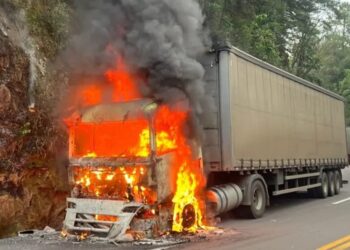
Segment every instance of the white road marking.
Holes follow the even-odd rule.
[[[331,204],[336,205],[343,203],[347,201],[350,201],[350,197],[333,203]]]

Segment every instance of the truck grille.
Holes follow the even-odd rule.
[[[85,199],[72,198],[67,198],[68,203],[66,217],[64,223],[64,229],[70,232],[75,233],[88,232],[98,237],[99,237],[117,240],[124,235],[134,217],[140,209],[144,208],[144,204],[134,202],[130,202],[111,200]]]

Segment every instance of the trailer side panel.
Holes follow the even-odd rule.
[[[215,171],[232,171],[254,169],[275,168],[299,166],[346,166],[347,160],[344,109],[344,103],[340,96],[318,87],[274,67],[251,57],[247,59],[239,53],[229,50],[220,51],[218,56],[219,62],[218,70],[219,92],[219,137],[221,156],[221,163],[219,168],[210,170]],[[206,163],[211,161],[207,158]]]
[[[294,159],[303,161],[307,160],[320,162],[329,159],[346,159],[346,145],[344,111],[344,103],[337,99],[290,80],[273,72],[264,69],[231,53],[230,62],[232,74],[238,77],[231,76],[230,86],[231,92],[233,143],[235,160],[234,165],[241,165],[241,160],[261,160],[263,165],[267,164],[267,160],[273,161],[277,160],[294,161]]]

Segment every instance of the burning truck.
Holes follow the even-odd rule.
[[[200,144],[185,132],[191,128],[191,107],[186,97],[172,104],[142,97],[136,87],[137,80],[120,62],[117,69],[106,72],[107,86],[95,84],[87,85],[77,91],[77,97],[83,105],[66,120],[69,130],[69,148],[72,197],[68,199],[67,215],[64,224],[67,231],[88,232],[119,240],[127,231],[143,237],[153,237],[170,231],[181,232],[194,232],[204,227],[208,218],[236,208],[238,214],[254,218],[260,218],[269,204],[269,195],[275,196],[300,191],[308,191],[317,197],[324,198],[338,194],[342,185],[341,169],[348,165],[347,157],[343,98],[337,95],[267,64],[233,47],[226,47],[208,54],[204,59],[203,64],[207,70],[206,74],[208,93],[215,98],[218,109],[207,113],[203,122],[204,141]],[[299,112],[308,112],[302,105],[292,106],[296,98],[306,99],[316,112],[309,119],[314,126],[308,128],[313,139],[299,143],[305,136],[305,127],[300,127],[304,118]],[[249,98],[246,86],[255,86],[258,99]],[[289,123],[285,123],[286,116],[280,119],[281,104],[289,113]],[[335,135],[326,140],[317,135],[322,131]],[[109,103],[104,102],[103,92],[111,98]],[[326,108],[320,109],[318,102],[323,102]],[[249,105],[257,105],[258,109],[251,109]],[[270,141],[278,136],[281,140]],[[278,96],[289,96],[285,100]],[[255,104],[260,101],[262,106]],[[267,117],[266,112],[272,112]]]
[[[204,19],[198,1],[187,0],[173,1],[145,0],[117,1],[108,0],[100,1],[74,1],[76,29],[63,56],[70,75],[71,88],[64,99],[64,121],[68,128],[69,142],[69,176],[72,192],[68,200],[67,211],[64,227],[68,232],[90,232],[95,235],[120,240],[127,232],[133,234],[133,238],[144,237],[152,237],[172,231],[177,232],[194,232],[205,225],[205,178],[201,146],[198,134],[199,128],[198,116],[204,102],[203,82],[204,68],[196,58],[205,51],[203,26]]]
[[[169,232],[195,232],[206,225],[213,216],[235,209],[236,213],[253,219],[263,216],[271,195],[276,196],[294,192],[307,191],[316,197],[323,198],[338,194],[342,185],[342,169],[348,165],[345,128],[344,99],[338,95],[266,63],[231,46],[220,47],[206,54],[202,37],[204,19],[197,1],[183,0],[171,1],[147,0],[107,1],[78,1],[79,31],[73,39],[73,49],[68,55],[73,73],[84,76],[94,73],[94,77],[77,77],[67,99],[65,120],[69,136],[69,172],[72,191],[67,201],[67,212],[64,224],[65,231],[76,233],[87,233],[117,241],[131,235],[132,239],[156,237]]]
[[[99,84],[87,84],[77,89],[75,96],[83,106],[65,120],[69,130],[69,170],[72,187],[71,199],[69,197],[65,227],[69,231],[90,232],[105,237],[118,239],[131,227],[133,232],[146,233],[149,238],[158,234],[173,231],[180,232],[184,231],[194,232],[203,225],[203,189],[205,184],[200,147],[185,135],[185,128],[189,121],[191,112],[189,104],[185,99],[170,106],[141,96],[137,89],[137,79],[129,73],[122,60],[118,60],[117,69],[106,72],[107,85]],[[102,101],[110,94],[108,102]]]

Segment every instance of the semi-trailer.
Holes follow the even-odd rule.
[[[339,193],[342,182],[341,169],[348,165],[344,104],[344,100],[341,96],[262,61],[236,48],[229,46],[213,51],[202,60],[206,70],[206,84],[207,93],[215,99],[217,109],[212,112],[211,116],[206,115],[203,121],[205,129],[205,141],[203,147],[203,155],[208,177],[208,188],[214,192],[215,199],[226,199],[225,192],[215,186],[229,183],[233,184],[241,199],[237,199],[227,208],[238,207],[238,211],[251,217],[257,218],[262,216],[269,201],[270,196],[276,196],[293,192],[308,191],[317,197],[325,198]]]
[[[299,191],[308,191],[315,197],[324,198],[338,194],[342,185],[342,171],[348,164],[344,106],[344,99],[336,94],[264,62],[232,46],[227,46],[212,51],[204,56],[201,61],[205,69],[205,93],[214,103],[212,109],[204,111],[199,121],[203,129],[203,140],[196,150],[192,154],[193,158],[201,159],[200,168],[206,177],[207,205],[212,215],[223,213],[234,209],[241,215],[257,218],[262,217],[271,197]],[[200,224],[203,215],[198,212],[199,202],[190,190],[197,182],[190,173],[175,164],[197,166],[195,161],[179,159],[187,156],[187,145],[182,145],[181,153],[177,152],[179,141],[185,142],[174,135],[178,132],[177,120],[168,118],[176,113],[181,121],[183,115],[175,109],[171,111],[150,98],[139,98],[111,103],[94,103],[76,111],[68,123],[69,131],[69,170],[72,187],[71,197],[67,201],[68,206],[64,226],[67,231],[80,232],[88,231],[112,239],[121,239],[129,228],[150,233],[171,230],[171,224],[179,220],[175,230],[190,229],[196,223]],[[174,216],[173,202],[181,202],[181,196],[175,196],[176,186],[188,184],[182,191],[188,197]],[[178,170],[183,179],[177,184],[174,168]],[[144,217],[137,217],[142,212]]]

